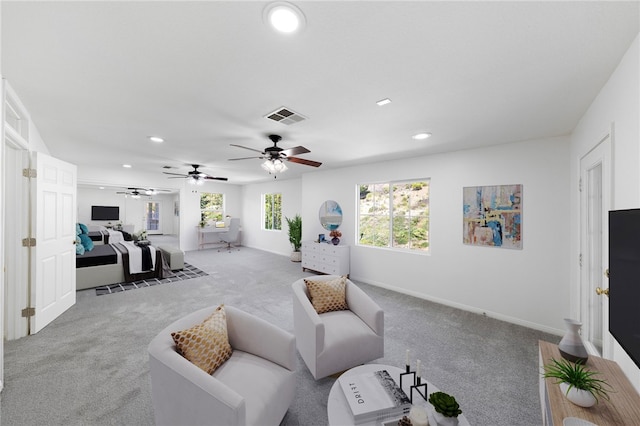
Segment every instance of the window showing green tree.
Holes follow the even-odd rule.
[[[224,195],[220,193],[206,193],[202,192],[200,198],[201,221],[212,223],[218,221],[222,221],[224,217]]]
[[[425,251],[429,250],[429,179],[415,181],[379,183],[359,185],[359,196],[358,209],[359,245]]]
[[[275,193],[273,194],[264,194],[263,197],[264,200],[263,205],[263,222],[265,230],[282,230],[282,197],[280,193]]]

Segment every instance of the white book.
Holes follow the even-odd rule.
[[[379,421],[393,417],[399,417],[409,413],[411,405],[410,401],[406,394],[397,384],[389,374],[387,369],[358,375],[343,375],[338,379],[352,413],[355,423],[369,422],[374,420]]]

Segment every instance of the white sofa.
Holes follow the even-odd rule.
[[[150,343],[148,349],[155,420],[157,425],[279,425],[293,400],[296,386],[295,372],[296,368],[295,336],[263,320],[231,306],[225,306],[229,342],[234,351],[231,358],[210,375],[183,357],[176,351],[171,332],[183,330],[200,323],[214,312],[216,306],[199,310],[176,321],[159,333]]]
[[[346,292],[346,300],[350,310],[327,312],[319,315],[312,306],[304,279],[300,279],[292,284],[294,325],[297,347],[300,354],[311,373],[316,380],[348,369],[384,356],[384,312],[369,296],[352,282],[347,279]],[[332,275],[324,275],[308,278],[314,280],[331,280],[339,277]]]

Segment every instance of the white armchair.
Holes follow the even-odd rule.
[[[316,380],[384,356],[384,312],[366,293],[348,279],[346,285],[346,300],[350,310],[327,312],[319,315],[311,304],[304,279],[300,279],[292,284],[293,296],[294,332],[299,353],[313,376]],[[313,280],[332,280],[339,277],[331,275],[309,277]]]
[[[202,309],[176,321],[164,329],[153,339],[148,348],[153,403],[156,425],[279,425],[293,400],[296,386],[295,374],[296,364],[295,339],[293,335],[261,319],[230,306],[225,306],[229,342],[234,351],[231,357],[210,375],[186,359],[176,351],[171,332],[184,330],[202,322],[213,313],[216,307]]]

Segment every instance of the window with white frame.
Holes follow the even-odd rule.
[[[358,244],[364,246],[381,247],[425,252],[429,252],[429,197],[430,179],[425,179],[418,180],[362,184],[358,185],[359,192],[358,211]]]
[[[282,195],[279,193],[273,193],[271,194],[263,194],[263,229],[268,230],[282,230]]]
[[[200,195],[200,201],[201,221],[205,223],[213,223],[219,221],[223,221],[224,217],[224,194],[220,193],[210,193],[202,192]]]

